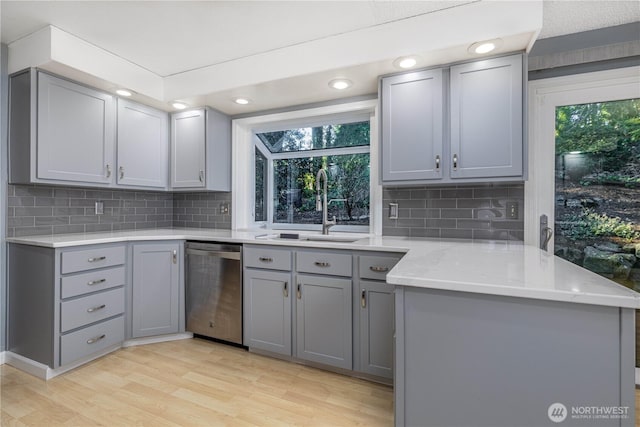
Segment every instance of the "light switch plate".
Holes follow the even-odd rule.
[[[227,203],[222,203],[220,206],[220,210],[221,214],[229,214],[229,204]]]
[[[95,204],[95,213],[96,215],[100,215],[104,214],[104,205],[103,201],[96,201]]]
[[[510,201],[506,202],[506,218],[509,219],[518,219],[519,213],[518,202],[516,201]]]
[[[389,203],[389,219],[398,219],[398,203]]]

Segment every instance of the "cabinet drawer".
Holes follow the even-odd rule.
[[[114,247],[94,247],[85,250],[64,252],[62,253],[61,270],[62,274],[88,270],[105,267],[120,265],[125,263],[125,246],[116,246]]]
[[[343,276],[352,276],[352,258],[351,254],[326,252],[301,252],[296,253],[297,269],[298,272],[316,273],[317,274]]]
[[[61,302],[61,332],[63,332],[111,317],[124,312],[124,288],[120,288],[68,301]]]
[[[399,260],[399,258],[388,256],[359,256],[359,274],[360,278],[379,280],[385,281],[387,273],[392,269]]]
[[[269,247],[249,246],[245,246],[243,255],[244,259],[244,266],[249,267],[266,269],[290,271],[291,269],[291,251],[286,249],[276,249]]]
[[[65,365],[79,359],[124,341],[124,320],[123,315],[119,317],[85,328],[63,336],[60,339],[60,361],[61,365]]]
[[[62,277],[61,282],[61,297],[63,299],[120,286],[125,284],[125,266],[112,268],[98,271],[93,271],[71,276]]]

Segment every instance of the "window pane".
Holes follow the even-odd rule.
[[[621,101],[563,106],[556,109],[556,159],[555,254],[574,263],[635,290],[640,292],[640,98]],[[637,333],[636,365],[640,367],[640,316],[636,315]]]
[[[255,150],[255,221],[266,221],[267,219],[266,203],[267,197],[266,195],[267,191],[266,182],[267,184],[267,160],[257,148]]]
[[[322,149],[359,146],[364,146],[369,145],[369,121],[362,122],[293,129],[282,131],[259,133],[257,135],[267,148],[273,153],[304,151]]]
[[[322,220],[322,213],[316,210],[316,175],[319,169],[325,167],[328,177],[328,190],[327,197],[329,201],[328,218],[336,217],[339,225],[369,225],[369,153],[358,154],[274,160],[274,223],[311,224],[320,224]]]

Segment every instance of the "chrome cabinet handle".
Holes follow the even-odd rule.
[[[326,268],[326,267],[330,267],[330,263],[326,262],[315,261],[314,264],[319,267]]]
[[[259,261],[267,263],[269,263],[273,262],[273,259],[270,257],[259,257]]]
[[[199,179],[202,184],[204,181],[204,172],[205,171],[201,170],[199,172]]]
[[[124,177],[124,168],[125,167],[121,166],[119,168],[120,179],[123,179]]]
[[[106,256],[102,256],[98,257],[94,257],[88,258],[87,262],[95,262],[102,261],[106,259]]]
[[[438,154],[435,159],[436,172],[437,171],[439,171],[440,167],[440,157]]]
[[[301,299],[301,284],[298,283],[297,288],[297,298],[300,299]]]
[[[453,170],[457,170],[458,164],[458,156],[459,155],[455,154],[453,156]]]
[[[88,309],[87,310],[88,313],[92,313],[96,311],[98,311],[105,308],[106,306],[107,305],[103,304],[99,306],[92,307]]]
[[[106,336],[107,335],[103,334],[97,337],[92,338],[86,341],[87,344],[93,344],[105,338]]]
[[[109,178],[111,177],[111,167],[108,163],[106,166],[106,177]]]
[[[284,284],[283,293],[285,298],[287,298],[289,294],[288,289],[288,282],[285,281]]]
[[[361,295],[361,306],[362,308],[366,308],[366,290],[362,290]]]
[[[106,282],[106,279],[97,279],[99,280],[93,280],[86,283],[90,286],[100,284]]]
[[[177,250],[173,250],[172,257],[173,264],[177,264]]]
[[[389,268],[388,267],[380,266],[369,266],[370,270],[374,272],[388,272],[389,270]]]

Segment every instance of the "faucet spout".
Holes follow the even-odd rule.
[[[316,189],[317,193],[316,198],[316,211],[322,211],[322,235],[329,235],[329,228],[336,224],[336,217],[334,216],[332,221],[329,221],[327,217],[328,215],[328,204],[327,200],[328,186],[328,180],[326,172],[322,167],[317,173],[316,178]],[[323,182],[322,193],[322,200],[321,197],[321,181]]]

